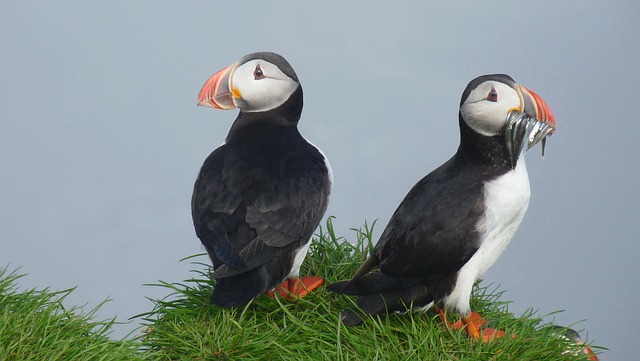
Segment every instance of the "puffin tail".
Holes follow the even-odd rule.
[[[240,285],[231,278],[223,278],[217,280],[214,290],[210,299],[210,303],[222,307],[228,307],[243,306],[250,302],[254,297],[258,296],[261,292],[253,287],[247,287],[246,285],[238,286]]]
[[[229,277],[215,278],[216,284],[212,295],[210,299],[211,304],[223,307],[227,307],[244,306],[254,298],[264,293],[277,285],[279,280],[271,275],[267,275],[258,268],[244,273]]]
[[[357,296],[356,307],[342,312],[341,317],[344,324],[350,326],[357,325],[370,316],[384,314],[396,311],[405,311],[415,307],[423,307],[429,305],[433,300],[431,293],[426,285],[418,279],[400,278],[388,276],[378,272],[374,272],[349,281],[342,281],[331,284],[327,287],[331,292]]]

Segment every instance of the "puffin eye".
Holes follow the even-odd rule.
[[[486,100],[493,102],[497,102],[498,100],[498,94],[496,90],[492,87],[486,98]]]
[[[255,80],[261,79],[266,77],[261,69],[259,63],[254,70],[253,75]]]

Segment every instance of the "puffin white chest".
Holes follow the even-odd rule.
[[[530,186],[524,157],[521,156],[515,169],[496,179],[486,184],[484,188],[485,202],[485,216],[476,226],[480,234],[480,247],[472,259],[477,258],[478,273],[476,277],[482,277],[495,262],[507,246],[519,227],[528,207],[530,196]]]
[[[483,218],[479,220],[476,226],[479,236],[479,248],[469,261],[459,271],[457,281],[453,291],[444,301],[447,309],[464,314],[470,313],[469,299],[474,282],[483,276],[499,257],[517,231],[527,209],[530,197],[530,186],[524,157],[521,156],[515,169],[485,184],[484,188],[485,206],[485,213]]]

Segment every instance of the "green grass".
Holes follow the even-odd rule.
[[[17,291],[16,281],[23,276],[0,268],[0,361],[19,360],[142,360],[144,355],[139,352],[139,341],[132,339],[113,341],[108,336],[115,320],[95,321],[95,313],[99,306],[84,314],[76,307],[66,309],[63,305],[64,299],[71,293],[72,289],[61,291],[37,290]]]
[[[508,312],[508,304],[501,300],[502,293],[496,289],[476,286],[471,308],[480,312],[489,320],[491,326],[505,330],[508,336],[487,344],[470,340],[462,331],[453,331],[440,324],[434,312],[399,314],[367,320],[362,326],[346,327],[339,320],[339,311],[354,304],[351,298],[330,293],[323,287],[303,299],[296,301],[259,297],[243,308],[223,309],[207,304],[213,287],[209,277],[211,272],[206,255],[201,255],[203,263],[193,261],[197,269],[193,278],[180,283],[161,282],[158,286],[167,288],[172,293],[168,298],[154,301],[156,306],[151,312],[140,315],[147,330],[142,345],[159,360],[296,360],[305,359],[328,360],[578,360],[586,358],[566,352],[579,350],[553,334],[554,330],[532,311],[518,317]],[[367,225],[360,229],[354,229],[356,238],[354,244],[335,236],[330,218],[325,229],[321,228],[300,273],[322,275],[329,282],[350,277],[366,257],[372,245],[372,228]]]
[[[15,360],[421,360],[584,360],[576,348],[555,335],[549,324],[532,312],[516,317],[508,311],[508,304],[502,300],[502,292],[494,287],[475,287],[471,306],[490,321],[490,326],[505,330],[509,336],[487,344],[471,340],[461,331],[454,331],[442,325],[433,312],[400,314],[370,319],[356,327],[345,327],[339,320],[339,311],[354,305],[351,298],[330,293],[323,287],[298,301],[259,297],[243,308],[222,309],[208,304],[213,285],[209,277],[211,272],[206,254],[186,258],[194,264],[193,277],[180,283],[161,282],[155,285],[167,289],[168,297],[154,301],[155,307],[149,312],[135,317],[144,324],[143,332],[123,340],[110,340],[109,335],[115,320],[95,321],[96,308],[84,314],[78,306],[66,309],[62,302],[72,291],[27,290],[19,292],[15,283],[22,275],[0,269],[0,361]],[[329,282],[350,277],[366,257],[372,245],[372,226],[354,229],[355,239],[351,242],[336,236],[330,219],[314,240],[301,274],[319,274]]]

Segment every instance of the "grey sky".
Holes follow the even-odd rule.
[[[322,149],[334,166],[335,184],[329,209],[340,234],[351,237],[349,229],[377,219],[376,237],[412,185],[455,153],[458,143],[457,113],[460,96],[468,81],[480,74],[504,72],[542,96],[555,114],[559,132],[549,139],[544,161],[537,146],[526,157],[533,192],[529,210],[512,243],[484,280],[499,284],[516,315],[531,307],[543,313],[566,310],[553,316],[560,325],[587,319],[574,327],[612,350],[605,354],[607,359],[631,359],[637,310],[640,246],[637,142],[640,132],[635,120],[634,101],[640,79],[639,3],[631,1],[448,2],[437,5],[400,5],[389,1],[297,3],[184,2],[147,0],[96,3],[83,1],[51,2],[3,1],[0,10],[0,266],[22,267],[21,287],[77,288],[67,302],[92,307],[108,296],[114,299],[98,313],[102,318],[118,315],[121,320],[152,308],[146,297],[163,297],[166,291],[141,285],[159,280],[174,282],[188,278],[191,265],[178,259],[203,251],[191,225],[189,204],[193,181],[205,157],[222,142],[237,112],[195,107],[196,96],[204,80],[250,51],[273,51],[284,55],[296,70],[305,91],[305,106],[300,126],[303,135]],[[121,326],[115,336],[122,336],[135,325]]]

